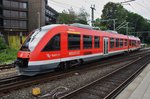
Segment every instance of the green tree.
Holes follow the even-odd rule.
[[[101,16],[102,20],[115,19],[117,19],[116,25],[117,25],[121,24],[125,19],[126,21],[127,15],[128,10],[127,12],[127,10],[123,8],[123,6],[119,3],[108,2],[104,7],[104,9],[102,11],[102,15]],[[102,24],[102,25],[107,27],[107,29],[111,29],[112,31],[113,27],[113,21],[104,21]]]
[[[78,23],[87,24],[89,23],[87,23],[89,15],[83,7],[82,8],[81,7],[78,15],[76,19],[77,24]]]
[[[132,12],[128,12],[128,14],[127,21],[130,22],[130,27],[133,27],[133,30],[131,31],[149,31],[150,29],[149,25],[150,27],[150,22],[149,24],[148,20],[137,14]]]
[[[63,10],[61,14],[60,12],[58,19],[57,18],[57,23],[66,24],[78,23],[87,24],[87,20],[89,16],[89,15],[85,10],[83,7],[81,8],[80,9],[79,14],[75,13],[75,10],[74,12],[73,8],[68,9],[68,11],[64,10],[64,12]]]
[[[67,10],[69,11],[68,12],[65,10],[62,11],[62,13],[60,13],[58,19],[57,18],[57,23],[65,24],[69,24],[74,23],[77,16],[73,9],[71,8]]]
[[[128,29],[129,31],[130,32],[136,31],[134,32],[141,31],[150,31],[150,20],[148,20],[142,17],[142,16],[132,12],[128,11],[124,8],[123,7],[122,5],[118,3],[108,2],[104,7],[103,12],[102,10],[102,14],[101,16],[102,20],[114,19],[118,19],[116,21],[116,27],[120,25],[121,23],[125,21],[130,23],[128,25],[129,27]],[[101,22],[101,25],[107,28],[108,29],[113,29],[113,22],[111,21],[103,21],[105,22]],[[126,29],[124,28],[119,29],[121,30],[116,30],[120,33],[126,34],[124,33],[126,33]]]
[[[106,30],[108,28],[104,25],[102,25],[101,20],[102,19],[98,18],[93,22],[95,23],[93,23],[95,27],[98,27],[102,30]]]

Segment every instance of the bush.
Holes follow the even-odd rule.
[[[14,49],[7,47],[7,49],[0,50],[0,64],[5,64],[12,63],[16,58],[17,54],[17,50],[15,49]]]
[[[0,36],[0,50],[6,49],[7,47],[7,46],[3,38],[3,37]]]

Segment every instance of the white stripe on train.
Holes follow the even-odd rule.
[[[100,53],[96,53],[98,54],[86,55],[76,56],[64,58],[56,59],[51,60],[37,61],[29,61],[29,66],[42,65],[50,64],[60,62],[68,61],[76,59],[80,59],[92,57],[101,56],[106,54]],[[124,50],[114,51],[112,51],[105,55],[114,54],[112,53],[117,53],[125,51],[128,51],[128,49]],[[135,49],[134,47],[132,50]],[[131,49],[130,48],[130,50],[131,50]]]
[[[67,61],[77,59],[86,58],[98,56],[103,55],[103,53],[99,53],[97,54],[88,55],[76,56],[70,57],[57,59],[50,60],[38,61],[30,61],[29,64],[30,66],[35,65],[42,65],[54,63]]]

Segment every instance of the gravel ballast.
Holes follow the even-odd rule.
[[[19,74],[17,70],[15,69],[17,68],[10,68],[12,69],[8,69],[2,70],[0,72],[0,79],[11,77],[15,76]]]
[[[121,66],[125,65],[125,64],[129,63],[129,61],[125,61],[127,62],[124,62],[117,64],[109,66],[101,67],[97,69],[95,69],[88,71],[83,72],[85,73],[75,73],[75,75],[73,75],[73,76],[60,79],[52,81],[50,81],[46,83],[36,85],[32,86],[22,89],[14,91],[13,91],[10,93],[6,95],[1,97],[0,99],[37,99],[37,97],[34,97],[32,94],[32,88],[39,87],[41,90],[42,95],[48,93],[52,92],[55,89],[59,87],[63,87],[68,88],[68,91],[71,91],[85,85],[86,84],[92,81],[97,79],[98,78],[103,76],[104,75],[105,75],[118,68]],[[61,89],[61,93],[63,91],[65,91]],[[45,99],[49,98],[47,97],[45,97]],[[1,74],[0,76],[1,78]],[[43,97],[42,99],[44,99]]]

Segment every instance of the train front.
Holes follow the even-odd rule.
[[[50,26],[45,26],[35,30],[28,36],[24,43],[21,47],[17,55],[17,59],[14,63],[16,67],[19,71],[19,72],[21,75],[32,76],[39,74],[40,70],[40,66],[38,65],[32,65],[31,62],[33,60],[33,56],[38,55],[40,52],[41,51],[37,51],[39,45],[38,43],[43,39],[44,35],[46,35],[51,28],[55,26],[52,25],[48,25]]]

